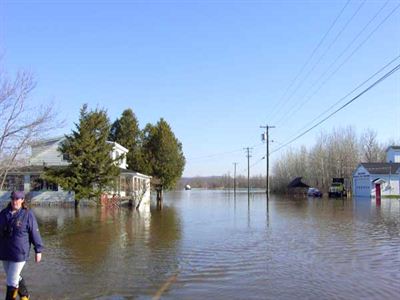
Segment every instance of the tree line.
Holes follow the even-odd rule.
[[[359,138],[352,126],[335,129],[328,133],[321,132],[317,138],[315,144],[309,149],[303,146],[296,150],[290,149],[283,154],[272,166],[272,170],[270,178],[270,192],[281,193],[287,192],[287,186],[295,177],[303,177],[302,181],[311,186],[317,187],[326,193],[332,181],[332,177],[342,177],[346,179],[348,183],[351,183],[352,173],[360,162],[386,162],[386,150],[388,146],[396,144],[394,140],[386,143],[380,143],[377,138],[377,132],[371,129],[366,129]],[[181,189],[187,184],[195,188],[221,188],[225,189],[233,187],[233,177],[227,174],[222,176],[182,178],[177,187]],[[265,188],[266,184],[266,180],[265,176],[259,175],[250,177],[250,188]],[[239,188],[247,188],[247,176],[238,175],[236,179],[236,186]]]
[[[285,192],[288,183],[296,177],[303,177],[303,181],[311,186],[317,187],[323,191],[327,191],[332,181],[332,177],[344,177],[350,185],[351,183],[352,173],[360,162],[386,162],[386,151],[387,147],[394,144],[394,140],[387,143],[380,143],[377,138],[377,132],[371,129],[366,129],[359,138],[357,137],[355,129],[350,126],[346,127],[334,129],[329,133],[321,132],[316,141],[315,145],[308,150],[304,145],[298,151],[289,150],[276,161],[272,168],[271,191],[276,192]]]

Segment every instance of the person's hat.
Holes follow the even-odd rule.
[[[25,197],[25,195],[23,191],[13,191],[11,194],[11,199],[24,199]]]

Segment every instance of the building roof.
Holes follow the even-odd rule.
[[[378,178],[375,179],[371,182],[379,184],[386,183],[386,180],[383,179],[378,177]]]
[[[65,136],[59,136],[57,137],[56,137],[45,139],[38,140],[31,143],[30,144],[31,148],[32,147],[44,144],[57,142],[62,140],[65,139]]]
[[[297,177],[289,183],[287,187],[290,188],[296,188],[300,187],[303,188],[308,188],[309,186],[301,181],[302,177]]]
[[[399,170],[400,166],[400,163],[361,163],[360,165],[364,167],[370,174],[391,174],[395,173]]]
[[[28,166],[23,166],[14,168],[10,170],[9,170],[8,174],[11,175],[35,174],[40,174],[44,172],[44,170],[45,166],[35,165],[30,165]],[[119,168],[121,174],[127,174],[139,177],[146,178],[151,178],[151,176],[150,176],[136,172],[132,170],[122,169],[124,168]],[[48,168],[55,169],[59,169],[64,167],[66,166],[48,166]]]
[[[8,173],[9,175],[13,175],[31,173],[42,173],[44,169],[44,167],[42,166],[20,166],[22,167],[17,167],[10,169]]]
[[[116,142],[112,141],[107,141],[108,144],[112,144],[114,148],[119,148],[117,149],[124,151],[122,152],[128,153],[129,151],[129,150],[120,144]]]
[[[139,173],[135,171],[127,169],[124,169],[120,168],[120,173],[123,174],[127,174],[135,176],[149,179],[153,177],[140,173]]]
[[[390,146],[386,149],[386,153],[389,149],[400,150],[400,146],[398,146],[392,145],[394,146]]]

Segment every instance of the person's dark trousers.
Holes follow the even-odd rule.
[[[29,300],[29,293],[27,288],[25,284],[25,282],[23,278],[21,278],[19,282],[18,294],[19,294],[21,300]]]
[[[7,286],[6,296],[6,300],[13,300],[17,299],[18,292],[18,288],[16,288],[12,286]]]

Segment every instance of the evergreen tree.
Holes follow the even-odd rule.
[[[145,156],[147,170],[147,173],[155,177],[159,182],[157,200],[161,201],[162,190],[174,187],[183,172],[185,164],[185,158],[182,149],[182,145],[177,138],[176,138],[169,125],[164,119],[162,119],[154,126],[150,124],[145,127],[144,132],[143,149]]]
[[[87,111],[86,103],[82,108],[80,114],[79,124],[75,124],[76,128],[70,135],[66,135],[64,140],[60,145],[59,150],[70,164],[66,167],[58,170],[52,169],[48,169],[45,173],[46,179],[57,183],[65,189],[75,191],[75,204],[77,205],[81,199],[85,199],[98,200],[102,192],[111,188],[114,183],[115,177],[119,175],[119,170],[115,163],[118,158],[114,161],[110,155],[114,146],[107,141],[110,131],[110,124],[106,112],[103,110]]]
[[[131,109],[127,109],[122,113],[122,117],[116,120],[111,127],[110,138],[111,141],[115,141],[129,150],[126,156],[127,160],[128,168],[135,171],[140,172],[144,172],[145,168],[144,166],[143,155],[141,149],[141,133],[137,119],[134,113]]]

